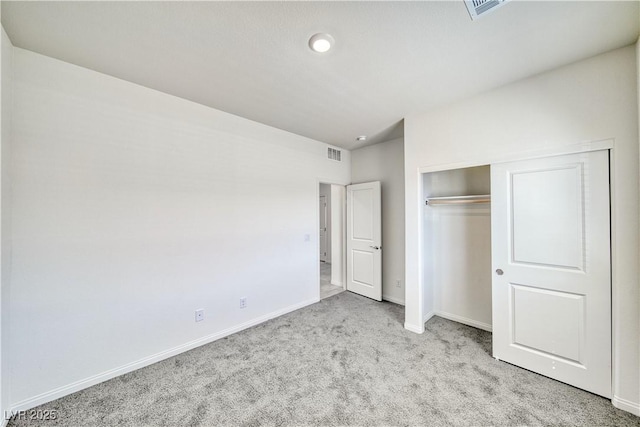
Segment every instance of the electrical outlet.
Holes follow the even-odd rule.
[[[398,279],[396,281],[396,286],[397,288],[401,288],[401,281],[402,280]]]
[[[195,311],[195,321],[198,322],[203,321],[204,319],[204,309],[199,309]]]
[[[240,308],[243,309],[247,307],[247,299],[246,297],[242,297],[241,299],[240,297]]]

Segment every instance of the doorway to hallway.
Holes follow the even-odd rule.
[[[320,266],[320,298],[323,299],[337,294],[344,291],[343,287],[331,284],[331,264],[326,262],[321,261]]]
[[[319,218],[318,222],[319,228],[319,254],[320,300],[332,296],[344,291],[344,259],[344,212],[345,186],[319,183]]]

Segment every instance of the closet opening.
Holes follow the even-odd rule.
[[[490,165],[438,171],[423,174],[423,236],[424,312],[488,331],[492,331],[492,275],[491,244],[491,186]]]
[[[587,150],[523,159],[483,166],[426,173],[422,175],[423,215],[423,309],[427,316],[435,315],[492,332],[492,357],[608,398],[612,397],[611,354],[611,281],[610,162],[608,150],[600,145]]]

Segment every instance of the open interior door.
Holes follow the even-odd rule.
[[[493,355],[497,358],[605,397],[611,397],[611,315],[610,214],[608,150],[500,164],[491,166],[492,218],[492,259],[494,274],[492,283],[493,307]]]
[[[381,189],[380,182],[370,182],[347,186],[347,290],[380,301],[382,300],[381,264],[382,249],[381,220]]]

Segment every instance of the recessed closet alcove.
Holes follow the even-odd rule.
[[[490,166],[482,166],[433,172],[423,174],[423,215],[424,281],[425,285],[424,300],[425,313],[432,314],[490,331],[492,315],[491,270],[491,241]]]

